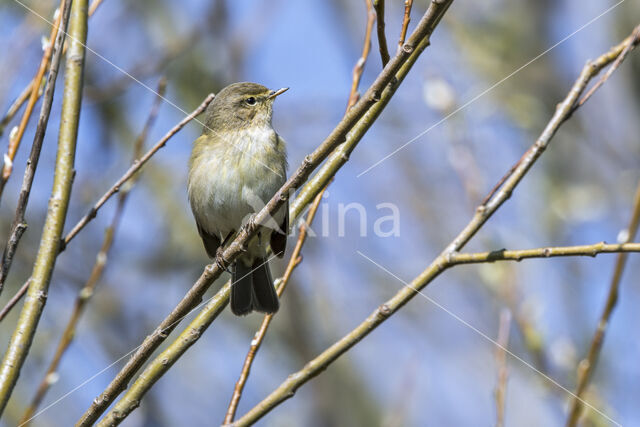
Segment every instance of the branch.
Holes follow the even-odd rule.
[[[363,47],[361,56],[354,67],[352,74],[352,85],[348,101],[348,105],[353,106],[359,99],[358,88],[365,64],[369,54],[371,45],[371,36],[374,20],[375,22],[375,14],[372,9],[371,0],[366,0],[367,12],[367,23]]]
[[[401,50],[403,47],[408,27],[410,20],[410,13],[412,8],[413,0],[405,0],[405,4],[403,21],[398,43],[398,50]]]
[[[117,205],[110,224],[106,229],[102,245],[88,279],[76,298],[71,315],[56,349],[54,356],[29,406],[25,412],[19,424],[23,425],[28,423],[34,416],[35,412],[45,396],[49,388],[54,383],[50,380],[55,376],[62,357],[70,345],[75,335],[77,325],[102,276],[106,265],[108,254],[113,244],[114,237],[120,222],[128,196],[136,180],[132,179],[129,185],[120,192]],[[158,84],[157,95],[141,132],[134,142],[133,161],[140,156],[149,131],[157,117],[166,88],[166,79],[162,78]]]
[[[594,61],[587,62],[582,72],[565,99],[558,105],[555,113],[538,140],[534,143],[513,173],[487,203],[479,206],[474,216],[468,224],[430,265],[407,286],[380,306],[358,326],[314,359],[307,363],[303,369],[291,375],[267,397],[233,424],[243,426],[252,424],[281,403],[294,395],[297,389],[319,374],[403,306],[451,265],[450,260],[476,233],[493,214],[510,196],[518,184],[546,148],[560,126],[572,112],[573,108],[589,81],[605,67],[615,60],[633,39],[629,38]],[[485,261],[501,259],[495,252],[484,253]],[[539,250],[541,256],[557,253],[544,248]],[[528,253],[521,253],[514,260],[523,259]],[[470,261],[474,259],[472,255],[458,254],[463,258],[468,255]],[[508,251],[499,251],[503,257],[507,256]],[[597,243],[605,250],[607,245]],[[617,251],[625,248],[617,245]],[[634,251],[640,249],[639,245],[634,247]]]
[[[37,82],[38,88],[40,88],[42,78],[40,81],[34,78],[27,84],[21,93],[11,105],[4,116],[0,121],[0,136],[3,134],[4,130],[27,100],[28,100],[34,86]],[[89,17],[91,17],[103,0],[94,0],[89,9]],[[67,44],[63,48],[63,55],[67,49]],[[38,99],[42,94],[39,89],[38,91]],[[48,40],[52,40],[55,36],[51,36]]]
[[[269,314],[264,316],[261,326],[254,336],[242,367],[241,373],[235,385],[233,393],[226,414],[223,424],[229,424],[233,422],[242,393],[250,372],[252,364],[259,349],[266,335],[267,330],[274,315]],[[299,227],[299,236],[296,245],[290,258],[284,274],[279,283],[277,291],[279,299],[288,283],[293,271],[302,262],[301,251],[307,236],[307,230],[313,221],[325,190],[317,195],[310,209],[306,219]],[[122,400],[126,400],[124,396]]]
[[[390,58],[389,52],[388,50],[385,32],[385,22],[384,18],[385,10],[385,0],[373,0],[373,6],[375,9],[375,15],[377,19],[377,35],[380,53],[383,67],[387,64]],[[368,10],[370,6],[367,0],[367,4]]]
[[[9,300],[5,306],[0,312],[0,323],[7,315],[20,300],[26,293],[28,289],[30,283],[30,279],[28,279],[13,297]]]
[[[606,331],[610,322],[611,316],[617,304],[620,283],[628,255],[625,253],[619,253],[616,260],[613,276],[609,288],[608,295],[595,331],[586,357],[579,362],[577,372],[577,381],[576,390],[571,401],[569,416],[567,425],[572,427],[576,425],[581,415],[583,406],[581,400],[593,373],[601,351]],[[627,235],[625,241],[628,245],[634,239],[637,233],[640,221],[640,182],[635,193],[632,215],[630,222],[627,228]]]
[[[4,410],[13,390],[31,345],[43,309],[46,301],[48,288],[55,262],[67,212],[74,172],[74,163],[82,94],[85,46],[87,31],[87,0],[74,0],[71,10],[69,38],[71,42],[66,62],[65,75],[65,83],[53,187],[50,199],[43,232],[28,291],[29,296],[24,305],[0,368],[0,413]],[[65,2],[63,14],[69,14],[68,6]],[[61,19],[66,22],[67,16]]]
[[[505,309],[501,312],[500,319],[498,337],[497,341],[498,345],[496,352],[496,363],[498,367],[498,379],[495,391],[496,409],[497,416],[496,427],[504,427],[504,422],[505,404],[507,379],[508,373],[506,359],[506,351],[508,344],[511,319],[511,315],[509,309]]]
[[[61,14],[58,13],[51,30],[48,43],[44,50],[42,58],[35,76],[32,81],[35,84],[30,84],[31,90],[26,108],[16,132],[11,131],[7,152],[4,157],[4,161],[0,178],[0,200],[2,197],[4,188],[13,170],[13,162],[28,123],[32,114],[35,105],[39,97],[40,81],[41,83],[48,64],[53,52],[53,41],[56,39],[60,24]],[[61,0],[60,8],[64,6],[64,0]]]
[[[60,25],[63,31],[56,32],[55,41],[52,48],[54,52],[52,58],[44,93],[44,97],[30,154],[24,174],[23,181],[10,234],[4,249],[0,269],[0,293],[3,287],[20,239],[27,227],[25,220],[25,213],[45,134],[50,114],[58,71],[63,51],[63,47],[69,16],[71,1],[66,0],[61,4]],[[31,94],[39,92],[33,84]],[[56,29],[59,25],[53,24]]]
[[[175,327],[180,320],[202,300],[202,296],[226,266],[230,265],[243,250],[246,243],[254,236],[258,229],[289,197],[290,193],[304,183],[315,168],[337,147],[345,141],[349,133],[363,117],[380,105],[381,97],[398,72],[406,67],[415,51],[420,52],[428,43],[429,36],[453,0],[432,2],[403,50],[394,57],[381,72],[363,96],[348,112],[324,141],[310,154],[306,156],[302,164],[259,213],[254,216],[254,220],[242,228],[223,252],[224,265],[213,264],[206,266],[200,277],[174,309],[160,324],[153,333],[146,338],[126,364],[99,397],[94,400],[92,404],[79,421],[79,425],[87,426],[93,423],[125,388],[133,376]],[[193,341],[195,341],[204,328],[210,324],[227,302],[228,296],[228,285],[214,297],[221,304],[210,309],[210,302],[197,317],[207,325],[196,330]],[[323,185],[312,195],[311,200],[325,186]],[[172,362],[166,362],[166,368],[181,355],[177,354]]]

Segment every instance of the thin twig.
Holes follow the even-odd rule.
[[[403,21],[399,38],[398,45],[398,51],[402,49],[404,44],[407,31],[410,21],[410,15],[412,7],[413,0],[405,0],[404,14]]]
[[[507,309],[502,309],[500,316],[499,331],[497,341],[498,345],[496,349],[496,362],[498,369],[498,376],[495,394],[496,408],[497,416],[496,427],[504,427],[504,422],[506,391],[508,373],[506,359],[506,350],[508,346],[511,318],[511,312]]]
[[[360,324],[314,359],[305,364],[304,368],[290,376],[267,397],[233,424],[239,426],[246,426],[252,424],[283,402],[294,395],[297,389],[316,376],[402,307],[451,265],[451,260],[457,253],[480,229],[484,224],[511,195],[513,191],[547,147],[558,129],[571,113],[575,104],[591,79],[618,57],[628,44],[634,41],[630,37],[594,61],[587,63],[566,97],[557,107],[555,113],[538,139],[527,152],[528,154],[504,184],[487,203],[478,207],[472,219],[458,235],[424,271],[394,296],[381,305]],[[485,253],[485,261],[500,259],[500,254],[505,255],[508,251],[499,251],[498,254]],[[552,256],[553,250],[542,249],[541,256]],[[597,243],[595,251],[609,249],[606,245]],[[619,245],[614,251],[621,251],[627,247]],[[522,253],[513,259],[522,259],[527,253]],[[633,250],[640,250],[640,245],[636,245]],[[472,255],[469,260],[474,260]]]
[[[5,115],[0,121],[0,136],[3,135],[7,125],[8,125],[20,109],[27,101],[32,91],[33,85],[33,81],[31,81],[23,90],[14,101],[10,106]]]
[[[620,253],[617,257],[606,301],[596,328],[586,357],[579,362],[577,370],[577,383],[575,391],[575,396],[571,401],[569,416],[567,423],[568,426],[572,427],[576,425],[582,412],[583,403],[579,400],[583,395],[589,383],[601,352],[605,334],[618,300],[620,283],[628,256],[626,253]],[[626,230],[627,234],[624,241],[628,243],[634,240],[637,233],[640,222],[640,184],[639,182],[634,198],[631,218],[628,226]]]
[[[358,89],[361,77],[370,51],[371,43],[371,35],[375,18],[375,14],[372,7],[371,0],[366,0],[367,12],[367,23],[362,53],[353,69],[352,76],[352,85],[348,101],[348,105],[353,106],[359,99]]]
[[[273,316],[269,314],[264,316],[262,323],[251,342],[249,350],[245,358],[240,375],[235,385],[233,393],[224,419],[223,424],[229,424],[233,422],[244,387],[249,376],[252,364],[259,349],[263,341]],[[307,229],[311,224],[314,218],[324,193],[322,192],[317,195],[310,209],[305,221],[301,223],[299,229],[300,233],[296,245],[290,258],[284,274],[279,283],[277,291],[279,297],[282,295],[294,269],[302,262],[301,251],[307,236]]]
[[[608,79],[626,57],[630,51],[634,49],[640,41],[640,26],[637,26],[625,42],[625,47],[624,49],[605,73],[601,77],[575,104],[571,113],[566,116],[565,120],[571,117],[572,113],[585,103]],[[527,153],[525,153],[522,158],[517,161],[512,167],[494,187],[484,200],[483,204],[493,196],[493,195],[511,175],[518,167]]]
[[[577,103],[575,108],[582,106],[608,79],[619,66],[626,57],[640,41],[640,26],[637,26],[631,34],[632,41],[625,48],[613,63],[601,77],[582,97]]]
[[[25,87],[21,93],[11,105],[4,116],[0,121],[0,136],[3,134],[4,130],[9,123],[28,99],[32,91],[33,85],[37,82],[39,88],[42,82],[35,79],[32,79]],[[94,0],[89,9],[89,17],[91,17],[103,0]],[[66,51],[67,47],[66,44],[63,48],[63,55]],[[38,92],[38,97],[40,97],[42,93]],[[54,39],[51,36],[49,40]]]
[[[373,6],[375,9],[375,13],[377,24],[377,35],[380,53],[383,67],[386,65],[390,58],[387,43],[385,32],[385,0],[373,0]]]
[[[70,45],[65,68],[65,83],[53,186],[39,248],[28,290],[28,294],[17,324],[0,367],[0,414],[4,410],[14,388],[23,365],[27,356],[46,301],[49,284],[55,264],[59,241],[63,231],[73,179],[77,137],[82,95],[86,34],[87,36],[87,0],[75,0],[71,7],[69,31]],[[62,12],[62,24],[60,33],[65,34],[65,22],[70,11],[65,1]]]
[[[126,201],[136,179],[131,179],[130,184],[119,193],[117,205],[110,224],[105,231],[104,239],[89,277],[76,298],[71,315],[60,339],[51,362],[29,406],[25,412],[19,424],[22,426],[27,424],[31,420],[50,387],[53,383],[52,379],[57,377],[56,373],[62,357],[70,345],[75,335],[78,323],[103,274],[111,247],[125,207]],[[133,161],[141,155],[147,136],[157,117],[166,88],[166,79],[162,77],[156,91],[157,95],[141,132],[135,140],[133,152]]]
[[[27,292],[29,286],[30,280],[27,280],[14,296],[9,300],[5,306],[0,312],[0,323],[13,308]]]
[[[66,37],[66,29],[70,7],[70,0],[66,0],[61,5],[60,14],[62,31],[58,31],[53,46],[54,51],[50,65],[43,101],[29,158],[24,174],[23,181],[10,234],[7,240],[0,265],[0,292],[1,292],[13,259],[19,241],[27,226],[25,219],[25,213],[35,173],[38,163],[55,91],[55,84],[62,55],[63,42]]]
[[[410,37],[405,49],[394,57],[381,72],[363,96],[349,111],[322,143],[310,154],[306,156],[301,166],[297,169],[260,212],[254,216],[254,221],[241,229],[234,240],[227,246],[223,253],[224,265],[211,264],[206,267],[200,277],[174,309],[142,343],[101,395],[97,397],[79,421],[79,425],[87,426],[93,423],[125,388],[133,376],[186,314],[200,302],[203,295],[213,282],[222,272],[243,250],[244,245],[255,235],[259,226],[271,216],[288,199],[293,190],[300,187],[308,178],[314,169],[330,155],[336,148],[352,137],[351,130],[368,128],[371,124],[370,119],[372,115],[376,117],[387,102],[381,105],[381,97],[390,96],[398,86],[390,84],[401,70],[405,74],[428,43],[428,38],[453,0],[444,0],[436,3],[432,3]],[[173,342],[172,347],[161,353],[162,359],[154,359],[144,372],[154,371],[151,376],[143,379],[130,390],[131,394],[143,395],[157,380],[198,338],[227,304],[230,287],[226,286],[216,296],[213,301],[206,305],[183,334],[191,334],[178,342]],[[330,179],[330,178],[314,193],[308,192],[312,201]],[[132,405],[130,411],[136,407],[135,401],[128,401],[126,405]],[[358,139],[362,137],[363,132],[358,134]],[[289,216],[294,219],[299,215]]]
[[[36,103],[39,97],[40,84],[32,84],[26,108],[16,132],[11,132],[7,153],[4,156],[4,161],[0,178],[0,201],[3,194],[3,190],[13,170],[13,162],[28,123],[30,119]],[[60,24],[61,14],[58,13],[51,30],[48,45],[44,48],[44,52],[36,74],[32,81],[35,82],[41,82],[46,70],[53,52],[53,42],[56,38]],[[61,0],[60,8],[63,6],[63,0]]]

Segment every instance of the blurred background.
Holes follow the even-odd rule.
[[[628,36],[640,17],[640,3],[627,0],[594,21],[617,2],[589,0],[454,2],[425,51],[384,112],[331,184],[303,253],[305,261],[297,268],[251,373],[237,415],[242,415],[305,363],[345,334],[404,285],[361,256],[359,250],[407,282],[420,273],[471,218],[475,207],[537,137],[585,64]],[[511,310],[510,351],[573,391],[576,365],[586,352],[606,297],[616,255],[601,255],[596,258],[566,258],[455,267],[425,289],[428,296],[478,330],[474,330],[420,296],[258,424],[275,426],[382,425],[493,425],[496,421],[497,348],[477,332],[497,338],[501,310]],[[287,140],[291,172],[324,138],[341,118],[348,98],[352,68],[361,53],[366,21],[365,1],[194,1],[105,0],[90,20],[87,46],[152,88],[166,75],[168,100],[191,112],[207,94],[235,81],[255,81],[272,88],[291,87],[276,103],[273,126]],[[508,201],[465,249],[472,251],[615,242],[629,221],[633,195],[639,180],[640,57],[634,51],[616,73],[560,130],[549,148]],[[137,346],[183,296],[208,262],[189,210],[186,194],[187,160],[192,142],[202,129],[193,121],[148,163],[129,198],[105,272],[60,369],[60,376],[41,407],[52,403]],[[91,52],[87,52],[85,86],[74,181],[67,231],[130,165],[133,143],[153,103],[154,94]],[[215,425],[221,423],[251,339],[263,316],[236,317],[226,310],[192,349],[152,389],[123,426]],[[1,425],[15,425],[45,372],[77,293],[87,279],[116,205],[112,199],[58,259],[45,309],[31,352]],[[623,425],[640,425],[640,342],[637,323],[639,261],[632,254],[623,279],[621,293],[586,400]],[[3,114],[34,75],[42,54],[41,38],[51,26],[12,0],[0,1],[0,106]],[[565,425],[569,395],[515,358],[507,356],[506,426]],[[31,274],[51,188],[64,74],[61,70],[46,138],[27,213],[28,226],[0,301],[3,306]],[[72,425],[115,375],[123,360],[65,397],[33,421],[36,426]],[[8,234],[41,103],[37,104],[0,206],[0,240]],[[361,172],[592,20],[587,26],[366,174]],[[376,237],[373,223],[390,212],[375,207],[390,202],[399,208],[399,236]],[[185,115],[165,102],[147,141],[148,148]],[[395,52],[405,2],[387,0],[386,25],[390,51]],[[382,68],[374,29],[371,52],[360,87],[365,89]],[[355,210],[347,212],[344,236],[338,233],[340,206],[356,202],[366,207],[365,236],[361,235],[361,218]],[[25,4],[50,20],[58,2],[27,0]],[[0,342],[6,346],[21,306],[0,323]],[[411,31],[429,2],[414,1]],[[586,425],[610,425],[604,417],[589,411]],[[8,125],[0,141],[4,153],[9,132],[19,118]],[[282,274],[286,259],[272,262],[274,274]],[[206,294],[209,298],[224,282],[220,281]]]

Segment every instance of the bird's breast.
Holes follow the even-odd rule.
[[[216,142],[194,147],[189,178],[189,197],[193,211],[200,225],[212,233],[225,234],[232,230],[237,230],[248,215],[259,211],[285,182],[286,154],[277,134],[270,128],[249,128],[219,134]]]

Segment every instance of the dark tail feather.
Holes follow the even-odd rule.
[[[232,272],[232,279],[230,303],[232,312],[236,315],[241,316],[249,314],[253,310],[259,311],[265,313],[275,313],[279,307],[278,297],[274,287],[272,278],[267,260],[263,258],[257,258],[251,267],[246,266],[242,261],[237,261],[234,265]]]
[[[230,302],[232,312],[236,315],[240,316],[248,314],[253,310],[253,302],[252,277],[251,268],[247,266],[246,267],[242,261],[237,261],[234,265],[232,271],[232,278]]]
[[[253,308],[258,311],[270,314],[277,312],[279,305],[278,297],[275,289],[267,260],[263,258],[259,258],[254,261],[252,268],[253,290]]]

